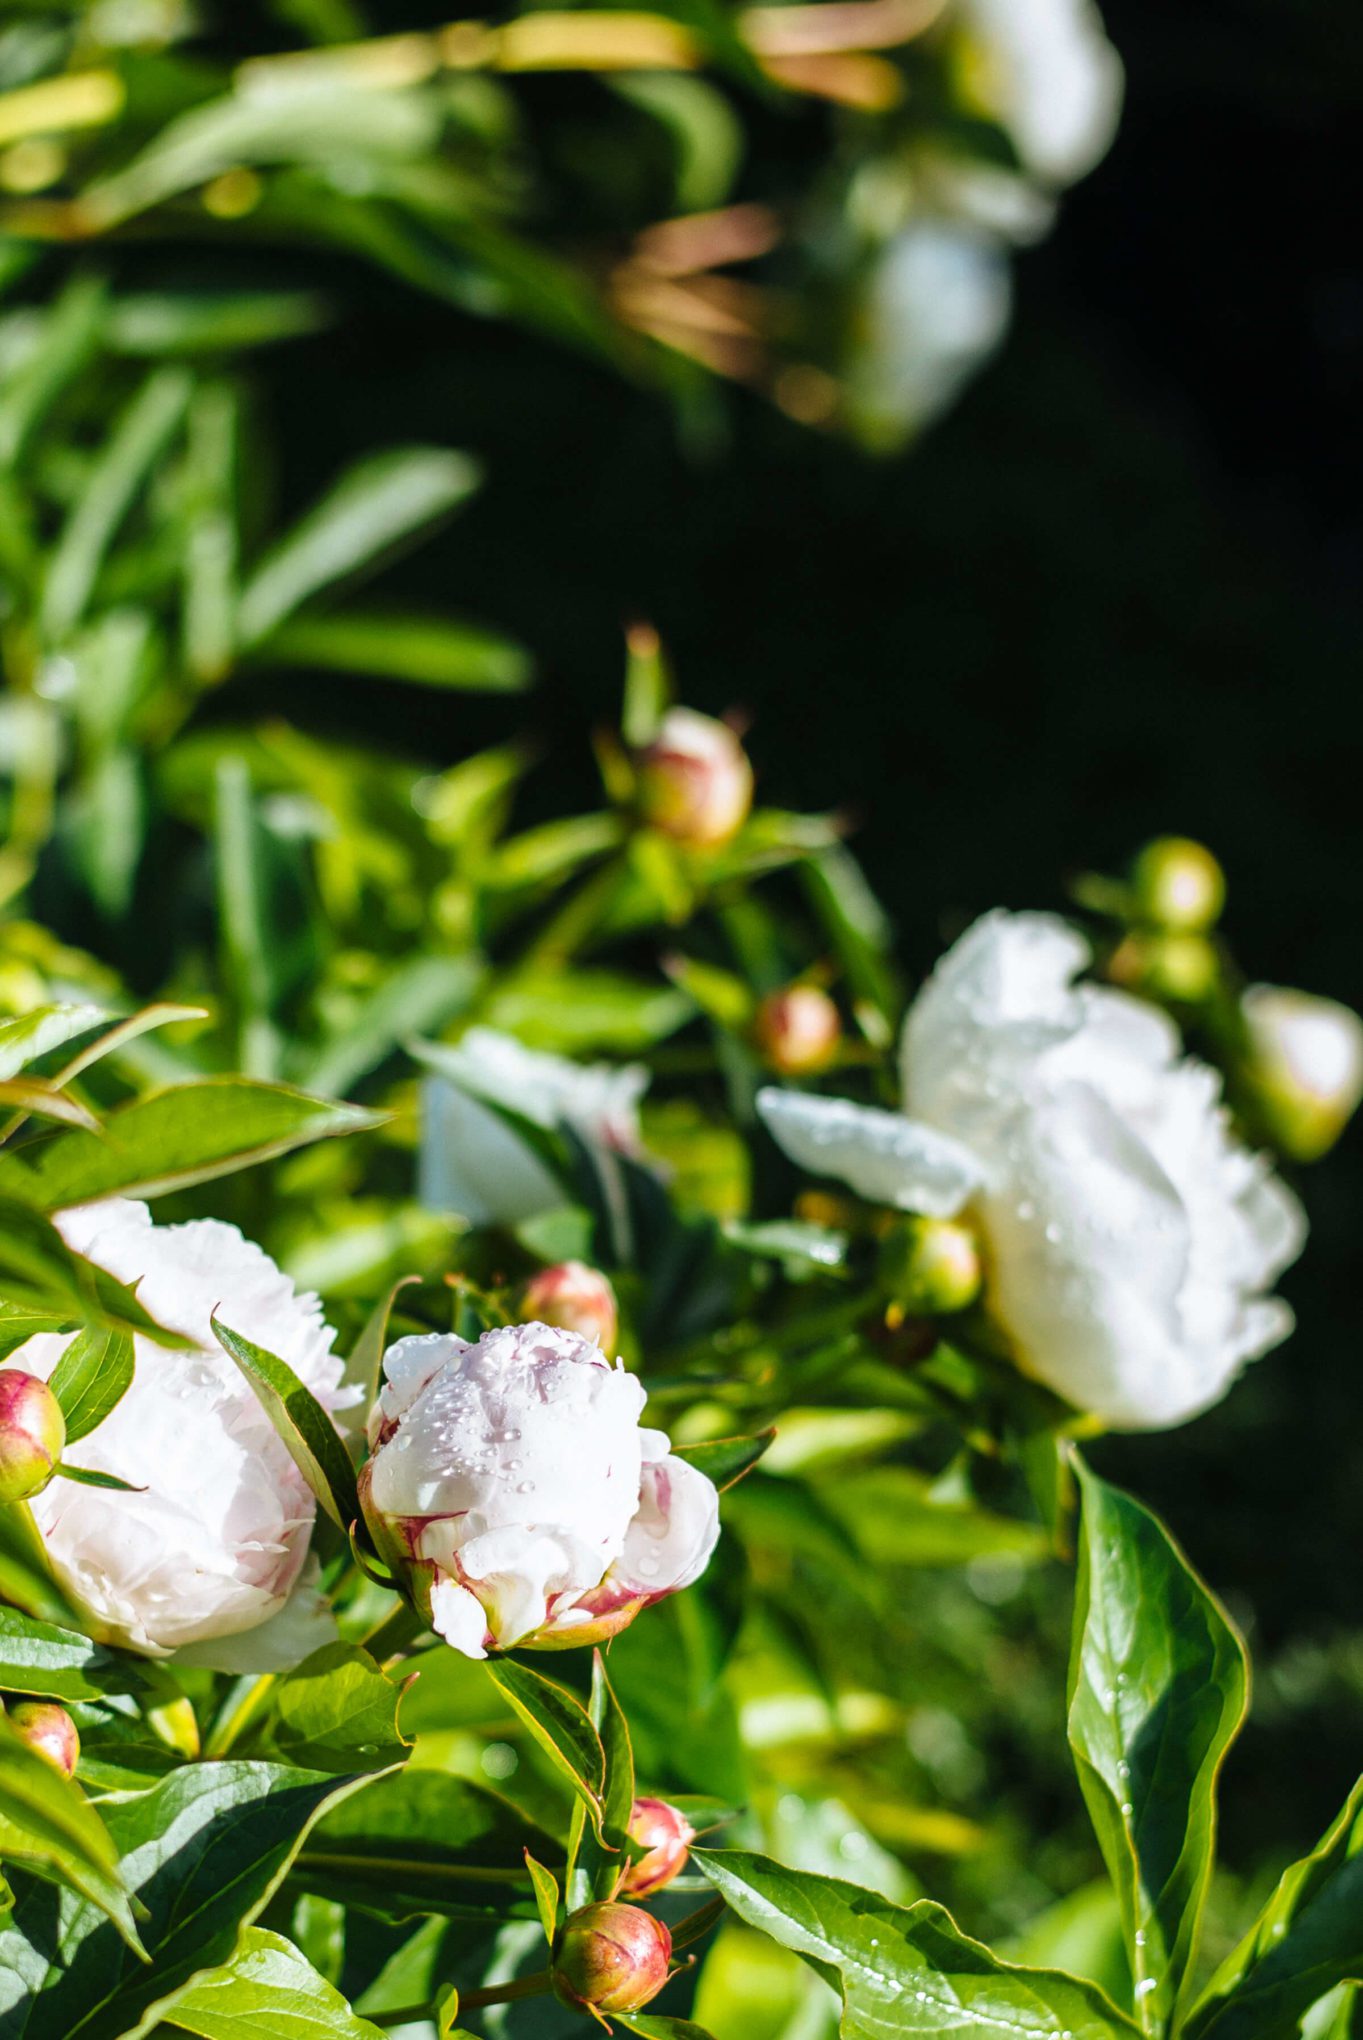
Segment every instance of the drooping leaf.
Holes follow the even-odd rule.
[[[109,1115],[102,1133],[63,1132],[19,1154],[0,1155],[0,1193],[49,1211],[108,1196],[150,1197],[195,1184],[286,1153],[309,1142],[359,1131],[379,1123],[379,1117],[360,1108],[317,1098],[288,1087],[225,1076],[171,1087],[125,1105]]]
[[[205,1970],[230,1962],[241,1934],[269,1900],[316,1819],[356,1789],[356,1781],[267,1763],[238,1761],[183,1764],[147,1791],[105,1804],[106,1825],[135,1896],[145,1910],[139,1926],[150,1966],[121,1945],[114,1929],[90,1903],[16,1873],[16,1904],[8,1929],[0,1935],[0,2031],[17,2030],[19,2017],[26,2040],[139,2040],[157,2024],[159,2005]]]
[[[1217,1773],[1246,1712],[1247,1676],[1244,1648],[1223,1611],[1151,1512],[1077,1463],[1083,1512],[1068,1701],[1069,1737],[1082,1789],[1121,1904],[1140,2023],[1148,2031],[1161,2031],[1185,1992],[1214,1856]]]
[[[581,1703],[564,1687],[509,1659],[490,1659],[486,1669],[495,1686],[585,1804],[596,1829],[601,1830],[607,1762],[599,1734]]]
[[[1363,1779],[1359,1779],[1337,1818],[1313,1852],[1286,1870],[1269,1902],[1248,1934],[1216,1972],[1185,2025],[1187,2040],[1294,2040],[1305,2012],[1339,1982],[1363,1980]]]
[[[68,1445],[88,1435],[112,1412],[133,1381],[135,1364],[133,1339],[125,1332],[99,1327],[88,1327],[77,1334],[64,1351],[48,1382],[62,1408]]]
[[[359,2016],[332,1983],[319,1973],[297,1947],[281,1936],[258,1927],[248,1927],[228,1962],[200,1975],[158,2009],[171,2028],[197,2036],[199,2040],[382,2040],[382,2030]]]
[[[91,1112],[76,1099],[47,1083],[22,1077],[0,1081],[0,1109],[48,1120],[59,1124],[97,1131],[99,1122]]]
[[[967,2033],[1006,2035],[1017,2040],[1129,2040],[1138,2030],[1091,1985],[1058,1972],[1014,1967],[959,1932],[947,1911],[928,1900],[906,1907],[850,1884],[785,1868],[766,1858],[748,1853],[695,1851],[692,1859],[743,1920],[802,1957],[826,1980],[840,1985],[845,2006],[841,2029],[845,2040],[890,2040],[890,2036],[921,2036],[921,2040],[958,2040]]]
[[[217,1340],[247,1378],[314,1496],[343,1532],[360,1517],[360,1506],[352,1464],[330,1416],[286,1363],[215,1319],[210,1320]]]
[[[50,1051],[91,1030],[107,1017],[106,1009],[93,1003],[59,1003],[38,1007],[22,1015],[0,1021],[0,1080],[9,1080]]]
[[[711,1440],[693,1445],[674,1448],[677,1456],[686,1460],[704,1474],[722,1491],[732,1487],[760,1461],[777,1436],[774,1428],[752,1436]]]
[[[111,1941],[116,1935],[133,1951],[141,1947],[129,1893],[120,1874],[116,1849],[107,1829],[78,1786],[20,1740],[5,1720],[0,1722],[0,1855],[18,1890],[21,1870],[44,1883],[53,1903],[79,1905],[108,1925]],[[0,1949],[0,1970],[5,1959]]]

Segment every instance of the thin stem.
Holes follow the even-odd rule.
[[[533,1975],[458,1996],[458,2015],[484,2007],[547,1994],[552,1990],[552,1978],[547,1970]],[[386,2028],[431,2018],[434,2014],[435,2006],[429,2003],[378,2012],[370,2012],[365,2015],[372,2023]]]
[[[205,1757],[219,1758],[225,1755],[262,1710],[276,1682],[277,1673],[266,1673],[258,1677],[245,1691],[238,1702],[221,1715],[210,1733],[205,1749]]]
[[[424,1624],[414,1610],[406,1602],[401,1602],[363,1639],[362,1647],[381,1663],[388,1661],[399,1654],[421,1634]]]

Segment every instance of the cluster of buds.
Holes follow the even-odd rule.
[[[13,1366],[0,1369],[0,1505],[32,1499],[46,1487],[60,1462],[66,1439],[65,1421],[58,1400],[44,1380]]]
[[[752,805],[753,779],[751,764],[737,734],[728,724],[681,706],[667,710],[653,739],[637,756],[637,805],[641,820],[679,842],[697,849],[714,849],[730,841],[746,820]]]
[[[1220,978],[1220,964],[1211,933],[1224,908],[1226,889],[1222,867],[1209,849],[1190,838],[1160,837],[1147,844],[1131,863],[1127,911],[1134,924],[1111,958],[1108,975],[1120,986],[1177,1004],[1198,1005],[1212,997]]]
[[[53,1702],[34,1700],[10,1704],[5,1711],[10,1729],[19,1740],[68,1778],[74,1774],[80,1754],[79,1734],[71,1717],[64,1708]]]

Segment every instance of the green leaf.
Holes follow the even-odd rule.
[[[349,1414],[353,1428],[362,1433],[370,1409],[379,1392],[383,1357],[388,1344],[388,1326],[394,1304],[402,1290],[418,1280],[415,1275],[401,1277],[376,1304],[367,1319],[346,1361],[343,1388],[360,1391],[353,1413],[341,1412],[339,1420],[344,1427]]]
[[[76,1484],[119,1492],[146,1493],[145,1485],[134,1484],[116,1475],[80,1466],[61,1463],[54,1470],[54,1476],[63,1478]]]
[[[26,1503],[16,1502],[0,1508],[0,1595],[29,1618],[65,1629],[78,1625],[82,1615],[53,1575],[45,1544]]]
[[[377,1780],[372,1788],[333,1811],[315,1832],[295,1867],[292,1881],[302,1889],[395,1921],[429,1913],[453,1917],[501,1915],[513,1898],[522,1898],[521,1915],[533,1917],[524,1853],[528,1842],[541,1858],[558,1856],[558,1845],[515,1807],[485,1787],[447,1772],[411,1766]]]
[[[414,956],[398,967],[365,1001],[355,1018],[306,1063],[301,1073],[306,1086],[325,1095],[340,1095],[381,1063],[413,1033],[441,1027],[468,1009],[485,976],[482,968],[472,957]]]
[[[23,2040],[139,2040],[157,2025],[160,2006],[201,1973],[231,1962],[242,1926],[249,1926],[270,1899],[315,1821],[356,1789],[356,1782],[263,1762],[187,1763],[147,1790],[105,1804],[106,1825],[144,1914],[140,1931],[152,1965],[139,1961],[119,1945],[114,1932],[90,1905],[64,1894],[58,1901],[32,1878],[15,1877],[16,1905],[9,1929],[0,1934],[0,2029],[23,2008]]]
[[[479,1015],[487,1026],[516,1036],[531,1046],[570,1056],[594,1053],[632,1054],[655,1046],[691,1019],[696,1009],[688,993],[603,970],[525,971],[501,980]]]
[[[10,1079],[51,1050],[92,1029],[108,1016],[105,1008],[89,1003],[61,1003],[38,1007],[20,1016],[0,1021],[0,1080]]]
[[[0,1299],[0,1361],[6,1359],[33,1336],[45,1333],[68,1333],[78,1329],[80,1317],[66,1312]]]
[[[50,637],[61,640],[83,616],[109,545],[152,469],[184,418],[193,383],[187,371],[165,367],[151,375],[119,419],[109,443],[94,464],[50,559],[43,599],[43,624]]]
[[[496,1687],[585,1805],[599,1837],[602,1830],[606,1759],[599,1734],[580,1702],[565,1688],[508,1658],[491,1659],[485,1668]]]
[[[565,1889],[567,1909],[571,1912],[592,1901],[611,1898],[627,1861],[628,1829],[635,1800],[635,1772],[632,1744],[627,1719],[611,1686],[602,1652],[594,1649],[589,1711],[591,1720],[600,1737],[605,1758],[605,1783],[602,1801],[601,1839],[589,1830],[586,1803],[580,1798],[576,1801]]]
[[[1249,1933],[1218,1970],[1185,2025],[1186,2040],[1294,2040],[1304,2013],[1339,1982],[1363,1980],[1363,1781],[1359,1779],[1340,1814],[1314,1850],[1287,1870]]]
[[[552,1872],[539,1863],[527,1848],[525,1852],[525,1861],[531,1882],[540,1923],[547,1943],[552,1948],[557,1933],[559,1906],[559,1885]]]
[[[60,1133],[18,1154],[0,1154],[0,1193],[49,1211],[108,1196],[150,1197],[188,1187],[286,1153],[308,1142],[355,1132],[381,1123],[381,1116],[289,1088],[225,1076],[168,1088],[127,1104],[109,1115],[101,1135],[78,1131]]]
[[[890,2036],[923,2036],[923,2040],[959,2040],[962,2034],[1007,2035],[1009,2040],[1063,2040],[1123,2040],[1138,2030],[1091,1985],[1057,1972],[1015,1967],[960,1933],[944,1908],[926,1900],[905,1908],[845,1882],[787,1869],[766,1858],[748,1853],[692,1850],[692,1859],[743,1920],[800,1956],[828,1981],[840,1983],[844,2001],[843,2040],[890,2040]]]
[[[8,466],[16,461],[30,435],[65,388],[79,375],[97,347],[106,314],[104,282],[89,276],[79,276],[70,282],[44,321],[38,344],[15,371],[7,376],[3,397],[0,401],[0,464]]]
[[[278,290],[226,291],[188,289],[129,293],[120,297],[110,308],[108,325],[111,349],[124,355],[161,359],[168,355],[210,353],[255,346],[316,332],[330,322],[327,300],[314,292]]]
[[[68,1344],[48,1382],[63,1411],[68,1445],[91,1433],[116,1406],[133,1382],[135,1362],[133,1341],[127,1333],[99,1327],[86,1327]]]
[[[348,611],[322,617],[302,616],[282,625],[268,641],[270,662],[335,672],[365,674],[443,689],[505,693],[522,691],[530,685],[533,669],[529,655],[513,641],[493,631],[445,617],[393,613]]]
[[[285,1362],[227,1327],[215,1317],[210,1321],[216,1338],[249,1381],[312,1493],[343,1532],[361,1517],[354,1470],[331,1417]]]
[[[339,1641],[314,1653],[275,1686],[266,1732],[271,1752],[309,1769],[355,1772],[391,1766],[405,1758],[408,1746],[397,1725],[402,1688],[386,1675],[366,1650]]]
[[[202,1974],[158,2010],[171,2027],[208,2040],[382,2040],[382,2030],[359,2016],[335,1987],[323,1977],[290,1941],[258,1927],[249,1927],[228,1963]]]
[[[237,625],[243,644],[259,645],[312,595],[370,565],[394,545],[422,530],[463,502],[479,486],[479,468],[468,456],[442,448],[390,449],[358,462],[263,560],[242,590]]]
[[[1161,2031],[1184,1996],[1214,1856],[1217,1776],[1243,1718],[1248,1696],[1244,1648],[1225,1614],[1154,1515],[1075,1461],[1082,1497],[1082,1522],[1068,1700],[1068,1731],[1080,1782],[1122,1908],[1139,2020],[1146,2031]]]
[[[77,1786],[21,1741],[7,1723],[0,1720],[0,1855],[11,1875],[25,1869],[38,1879],[64,1887],[73,1902],[112,1923],[112,1931],[131,1949],[140,1952],[141,1944],[128,1894],[119,1872],[117,1853],[103,1822]],[[3,1967],[5,1950],[0,1945],[0,1971]]]
[[[191,1343],[181,1335],[161,1329],[140,1304],[132,1290],[73,1251],[50,1220],[27,1204],[0,1194],[0,1292],[9,1313],[0,1323],[0,1342],[13,1352],[12,1333],[25,1325],[44,1330],[60,1329],[68,1322],[99,1324],[144,1335],[158,1343],[181,1348]]]
[[[661,2015],[612,2013],[611,2018],[627,2032],[641,2036],[641,2040],[714,2040],[709,2030],[691,2021]]]
[[[102,1646],[76,1631],[34,1618],[12,1607],[0,1607],[0,1689],[69,1703],[93,1700],[111,1692],[126,1692],[136,1677],[127,1661],[116,1658]]]
[[[50,1084],[38,1079],[20,1078],[0,1079],[0,1107],[7,1107],[25,1116],[34,1116],[66,1125],[98,1131],[99,1122],[88,1109]]]
[[[772,1428],[751,1436],[711,1440],[693,1445],[674,1447],[677,1456],[686,1460],[707,1476],[721,1492],[735,1485],[758,1463],[776,1438],[776,1430]]]

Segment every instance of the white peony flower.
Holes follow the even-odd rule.
[[[1119,1428],[1156,1429],[1178,1424],[1221,1399],[1243,1364],[1281,1342],[1292,1326],[1287,1305],[1264,1294],[1304,1244],[1305,1219],[1294,1196],[1230,1133],[1214,1071],[1180,1055],[1177,1031],[1159,1011],[1117,991],[1073,982],[1092,959],[1082,936],[1050,915],[997,913],[978,922],[945,958],[913,1004],[901,1046],[905,1116],[773,1089],[759,1095],[761,1114],[786,1153],[810,1172],[839,1176],[867,1199],[941,1218],[966,1212],[984,1241],[987,1305],[1021,1367],[1074,1404]]]
[[[144,1204],[116,1200],[65,1211],[56,1221],[68,1244],[138,1291],[139,1300],[159,1323],[196,1341],[193,1351],[172,1351],[138,1337],[133,1383],[108,1418],[64,1454],[68,1463],[111,1473],[146,1492],[107,1491],[57,1480],[31,1503],[57,1577],[92,1616],[92,1627],[104,1639],[157,1658],[193,1645],[196,1661],[232,1670],[268,1670],[294,1663],[335,1635],[322,1603],[302,1578],[314,1517],[314,1500],[249,1384],[211,1334],[211,1314],[285,1360],[326,1406],[337,1407],[343,1368],[315,1297],[299,1294],[262,1249],[227,1224],[212,1220],[156,1226]],[[47,1379],[69,1341],[61,1335],[39,1335],[11,1356],[16,1365]]]
[[[958,28],[964,53],[964,86],[973,103],[1008,130],[1027,171],[1053,188],[1073,184],[1104,157],[1115,135],[1123,97],[1123,67],[1093,0],[956,0],[949,19]]]
[[[515,1223],[563,1203],[565,1193],[547,1166],[492,1107],[504,1108],[548,1132],[566,1123],[599,1155],[640,1153],[638,1106],[649,1079],[643,1065],[580,1064],[559,1056],[529,1049],[516,1039],[486,1027],[474,1027],[454,1047],[425,1050],[439,1070],[424,1082],[418,1195],[429,1210],[457,1212],[474,1224]]]
[[[1337,1002],[1290,988],[1258,985],[1246,989],[1240,1005],[1251,1055],[1251,1072],[1277,1138],[1290,1153],[1302,1159],[1314,1159],[1332,1146],[1363,1097],[1363,1022],[1353,1010]]]
[[[1006,334],[1011,313],[1012,291],[1008,260],[992,237],[972,226],[925,218],[906,226],[891,239],[877,259],[863,309],[862,330],[851,370],[849,397],[860,430],[875,443],[893,444],[927,424],[950,404]]]
[[[474,1345],[448,1334],[398,1340],[384,1358],[385,1382],[370,1419],[372,1456],[361,1473],[361,1499],[380,1550],[409,1578],[418,1605],[444,1639],[471,1658],[514,1645],[550,1649],[601,1641],[625,1627],[648,1603],[689,1585],[702,1574],[718,1537],[718,1497],[708,1477],[670,1452],[666,1434],[638,1426],[646,1395],[638,1380],[575,1333],[534,1323],[490,1330]]]

